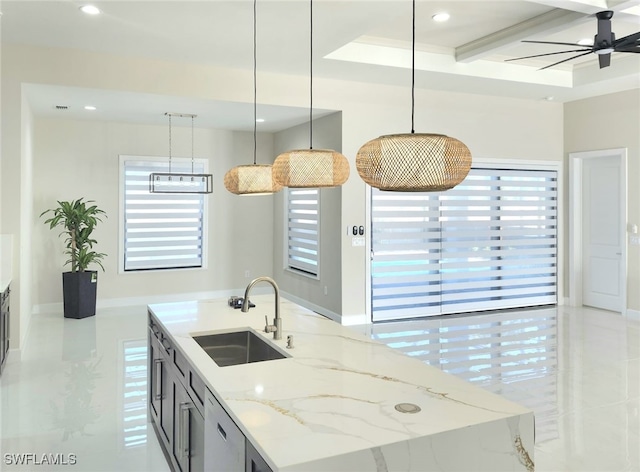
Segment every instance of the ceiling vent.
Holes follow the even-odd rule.
[[[55,109],[60,110],[66,110],[70,107],[63,105],[57,105],[56,104]]]

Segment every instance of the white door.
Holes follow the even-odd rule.
[[[583,253],[583,305],[621,312],[623,307],[623,287],[625,283],[622,263],[624,235],[621,229],[623,225],[621,206],[621,160],[615,155],[584,159],[582,179],[583,224],[582,229]]]

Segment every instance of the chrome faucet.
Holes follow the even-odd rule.
[[[254,285],[260,282],[267,282],[273,286],[275,294],[275,317],[273,321],[274,325],[269,325],[265,315],[265,333],[273,332],[273,339],[280,340],[282,336],[282,325],[280,315],[280,302],[279,289],[275,281],[269,277],[263,276],[252,280],[246,288],[242,305],[241,311],[245,313],[249,311],[249,294]]]

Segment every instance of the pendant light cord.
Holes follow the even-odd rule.
[[[313,115],[313,0],[310,0],[310,91],[309,130],[310,128],[309,135],[310,143],[309,148],[313,149],[312,142],[313,144],[313,127],[312,123]]]
[[[191,142],[192,146],[191,153],[191,173],[195,175],[194,166],[194,116],[191,116]]]
[[[412,77],[411,100],[411,134],[415,134],[414,125],[415,99],[415,55],[416,29],[415,25],[416,19],[416,2],[417,1],[413,0],[412,23]]]
[[[172,171],[172,115],[168,113],[169,119],[169,173],[173,172]]]
[[[253,11],[253,61],[254,101],[254,144],[253,161],[254,165],[256,164],[257,146],[257,51],[257,36],[256,32],[257,28],[256,25],[257,23],[256,18],[257,4],[257,0],[254,0]]]

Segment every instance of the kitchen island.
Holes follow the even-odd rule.
[[[257,295],[250,298],[257,306],[246,313],[228,306],[225,299],[149,305],[150,323],[157,323],[167,334],[174,349],[190,366],[269,467],[274,470],[340,471],[435,470],[533,470],[534,418],[530,410],[418,361],[286,300],[281,300],[282,340],[275,341],[270,334],[263,333],[266,315],[271,319],[274,313],[273,295]],[[220,368],[191,336],[250,328],[291,356],[283,359],[222,367]],[[293,349],[286,349],[287,336],[293,336]]]

